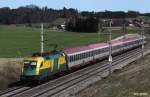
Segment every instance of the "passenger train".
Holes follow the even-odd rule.
[[[20,78],[20,80],[35,80],[40,81],[46,78],[51,78],[53,75],[58,74],[64,72],[71,71],[76,68],[83,67],[81,66],[90,65],[87,63],[93,62],[97,60],[100,60],[104,58],[108,57],[109,53],[109,43],[107,42],[99,42],[101,43],[97,43],[84,46],[80,47],[72,48],[67,48],[64,50],[56,51],[52,51],[47,53],[39,54],[34,54],[30,57],[28,57],[24,58],[24,62],[22,65],[22,70]],[[112,54],[117,54],[117,53],[132,49],[134,48],[142,45],[142,43],[146,43],[146,38],[147,37],[143,36],[143,39],[141,35],[135,34],[129,34],[122,36],[112,40],[111,42],[112,46]]]

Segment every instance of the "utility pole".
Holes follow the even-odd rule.
[[[98,25],[98,41],[100,41],[100,22]]]
[[[43,28],[43,24],[41,24],[41,56],[44,51],[44,33]]]
[[[145,28],[144,30],[144,25],[143,20],[141,24],[142,29],[141,33],[142,39],[142,48],[141,46],[142,50],[142,58],[144,58],[144,34]]]
[[[122,38],[123,42],[122,40],[123,44],[123,50],[124,52],[124,48],[125,44],[124,41],[126,37],[125,38],[126,32],[126,21],[124,19],[123,28],[123,40]]]
[[[110,28],[109,31],[109,74],[110,76],[112,72],[111,67],[112,69],[112,42],[111,44],[112,35],[111,28],[112,20],[110,20],[109,23]]]

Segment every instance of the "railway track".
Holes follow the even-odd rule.
[[[21,92],[25,91],[31,88],[32,87],[22,86],[14,86],[16,87],[9,88],[5,90],[1,91],[0,92],[0,97],[9,97]]]
[[[63,91],[69,87],[75,86],[76,84],[81,82],[91,77],[101,73],[107,70],[108,72],[108,65],[106,62],[106,64],[93,68],[86,72],[84,72],[79,76],[78,77],[65,82],[65,83],[58,84],[53,86],[51,86],[45,89],[45,87],[43,91],[42,92],[40,88],[40,92],[36,93],[37,94],[30,96],[33,97],[50,97],[54,96]],[[117,59],[112,63],[113,65],[114,67],[114,65],[124,61],[125,59],[129,59],[133,57],[134,56],[126,56],[126,58],[121,58],[121,57]],[[67,95],[70,96],[72,95]]]
[[[1,97],[45,97],[50,96],[48,97],[54,96],[63,91],[69,87],[76,85],[76,83],[78,83],[85,80],[89,78],[93,75],[96,75],[103,72],[107,70],[108,72],[108,62],[109,61],[105,60],[101,62],[86,68],[73,73],[57,79],[44,84],[36,87],[35,88],[27,87],[22,87],[11,91],[11,89],[6,92],[6,91],[2,93],[0,92]],[[125,53],[121,55],[116,56],[112,59],[114,59],[113,66],[114,66],[119,63],[125,61],[126,59],[130,59],[136,55],[138,55],[142,52],[140,52],[140,48]]]
[[[6,94],[7,93],[18,89],[22,87],[17,86],[16,87],[10,88],[9,88],[5,90],[0,91],[0,95]]]
[[[22,87],[24,86],[15,87],[2,91],[0,91],[0,97],[50,97],[54,96],[55,97],[57,94],[57,96],[62,92],[70,87],[72,87],[76,85],[78,83],[82,82],[87,79],[88,79],[93,76],[97,75],[101,75],[103,73],[108,71],[108,60],[105,60],[101,62],[88,67],[83,69],[67,75],[52,81],[46,83],[32,88],[30,87]],[[140,55],[141,51],[139,50],[142,48],[138,48],[134,50],[132,50],[130,51],[114,57],[113,58],[114,62],[113,60],[112,66],[116,66],[118,64],[134,57]],[[150,48],[148,44],[146,47],[146,50]]]

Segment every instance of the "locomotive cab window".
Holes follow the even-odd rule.
[[[24,68],[27,69],[31,69],[29,68],[33,69],[36,68],[37,64],[37,62],[35,61],[29,61],[25,60],[24,63]]]

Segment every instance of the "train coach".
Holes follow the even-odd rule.
[[[109,44],[106,42],[102,42],[98,43],[92,44],[85,46],[73,48],[68,48],[63,51],[62,50],[58,51],[53,51],[48,53],[38,54],[33,54],[33,56],[24,58],[24,62],[22,65],[22,72],[20,78],[20,80],[24,81],[25,80],[35,80],[40,81],[44,79],[50,78],[54,75],[64,72],[72,71],[72,70],[83,66],[88,65],[88,63],[98,60],[108,57],[109,53]],[[112,54],[117,54],[117,53],[131,49],[132,49],[141,45],[142,45],[144,38],[144,43],[146,43],[145,39],[146,39],[145,35],[142,39],[142,36],[137,34],[127,34],[127,35],[119,37],[111,41],[112,47]]]

